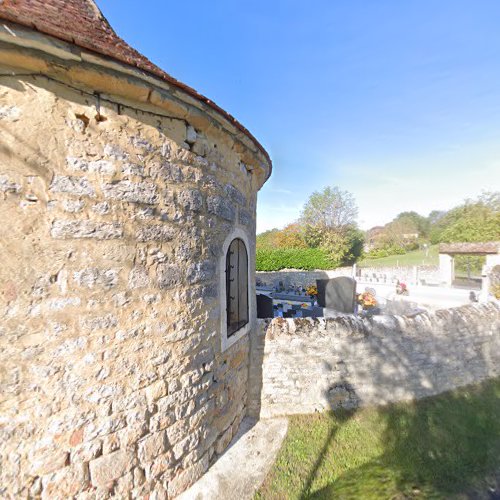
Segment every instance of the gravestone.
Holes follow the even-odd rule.
[[[273,299],[267,295],[261,294],[257,294],[257,318],[263,318],[261,319],[269,318],[274,318],[273,303]]]
[[[340,312],[349,313],[353,313],[355,309],[356,299],[356,281],[349,277],[339,277],[327,280],[316,280],[318,292],[318,296],[317,300],[319,306],[333,309]]]
[[[324,309],[321,307],[316,306],[312,307],[312,317],[314,318],[323,317],[324,315]]]

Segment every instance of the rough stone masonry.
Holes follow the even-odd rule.
[[[500,375],[500,306],[495,301],[417,315],[413,317],[397,316],[375,316],[365,319],[351,315],[334,318],[313,318],[259,320],[260,329],[252,338],[249,397],[249,412],[255,416],[266,417],[344,408],[353,409],[361,406],[376,405],[425,397]]]
[[[219,264],[224,241],[236,227],[248,236],[251,270],[254,266],[256,192],[269,174],[270,163],[250,138],[226,118],[190,96],[137,70],[17,25],[0,28],[0,240],[0,384],[0,498],[148,498],[172,498],[196,480],[225,449],[246,413],[249,341],[247,335],[223,352],[221,346]],[[250,297],[255,295],[252,275]]]

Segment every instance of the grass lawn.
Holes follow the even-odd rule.
[[[439,265],[439,250],[438,252],[439,245],[433,245],[429,247],[427,257],[425,250],[416,250],[403,255],[396,255],[375,259],[366,259],[358,262],[358,265],[362,267],[387,267],[400,266],[402,267],[420,265]]]
[[[469,498],[466,493],[476,491],[487,493],[488,483],[496,479],[500,470],[500,378],[485,383],[416,402],[348,412],[323,413],[290,417],[289,431],[274,466],[255,499],[356,499]]]

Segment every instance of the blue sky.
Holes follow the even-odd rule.
[[[274,162],[274,173],[258,195],[257,232],[287,224],[297,218],[310,193],[331,184],[353,193],[359,206],[359,222],[362,229],[388,222],[401,211],[415,210],[424,215],[434,209],[447,209],[486,190],[500,190],[500,2],[496,0],[342,0],[326,1],[265,0],[167,2],[160,1],[98,0],[99,6],[119,35],[167,72],[215,101],[251,130],[269,152]]]

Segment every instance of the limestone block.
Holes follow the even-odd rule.
[[[93,422],[87,425],[84,430],[84,441],[91,441],[96,438],[104,436],[115,432],[125,427],[126,423],[125,416],[123,415],[119,415],[115,416],[104,417]]]
[[[95,190],[86,177],[60,176],[56,174],[50,186],[50,191],[56,193],[65,193],[77,196],[84,196],[95,197],[96,195]]]
[[[51,232],[51,237],[58,239],[69,239],[73,238],[77,239],[88,238],[94,238],[100,240],[105,240],[122,238],[123,234],[123,227],[121,223],[101,223],[89,220],[74,221],[70,220],[56,220],[52,223]]]
[[[129,274],[128,283],[129,288],[133,289],[140,288],[147,288],[150,284],[150,280],[146,268],[138,266],[132,269]]]
[[[176,419],[174,411],[168,412],[163,411],[156,413],[150,417],[149,426],[149,431],[153,432],[165,429],[175,423]]]
[[[102,442],[102,451],[104,455],[106,455],[117,450],[120,446],[120,441],[119,434],[117,431],[116,433],[110,434],[107,435],[103,437]]]
[[[93,486],[104,487],[112,481],[116,480],[134,467],[135,461],[131,453],[123,450],[119,450],[107,455],[103,456],[91,461],[89,464],[91,481]]]
[[[69,169],[75,171],[94,173],[108,175],[113,175],[116,171],[116,167],[111,161],[103,160],[87,161],[86,159],[74,157],[67,157],[67,164]]]
[[[119,438],[121,447],[127,449],[135,446],[137,442],[149,432],[149,427],[147,422],[137,421],[138,422],[131,423],[125,428],[119,431]],[[159,428],[154,430],[160,430]]]
[[[164,487],[160,485],[156,485],[152,491],[150,495],[150,499],[153,500],[168,500],[168,496],[167,492]]]
[[[153,178],[160,178],[165,181],[169,181],[177,183],[185,181],[183,172],[180,166],[174,163],[168,162],[163,162],[160,164],[156,164],[151,167],[151,174]]]
[[[30,474],[34,476],[39,476],[48,474],[64,467],[68,464],[69,454],[66,450],[60,449],[53,447],[47,447],[34,451],[30,458]]]
[[[74,272],[73,277],[74,281],[80,286],[89,288],[100,287],[108,289],[115,287],[118,282],[118,271],[115,269],[107,269],[89,268]]]
[[[197,445],[199,438],[196,434],[192,434],[175,444],[172,449],[175,459],[178,460],[190,451]]]
[[[180,205],[187,211],[198,212],[203,208],[203,197],[200,191],[193,189],[182,191],[178,196],[178,201]]]
[[[81,303],[81,299],[78,297],[66,297],[64,298],[55,298],[51,299],[47,302],[47,306],[49,310],[55,311],[59,311],[71,306],[79,306]],[[34,315],[32,311],[32,315]]]
[[[83,318],[79,321],[81,325],[84,329],[92,331],[104,329],[108,329],[117,326],[118,322],[117,318],[112,314],[108,314],[104,316],[93,317],[89,318]]]
[[[226,194],[233,202],[238,204],[241,205],[246,205],[246,199],[242,192],[232,185],[231,184],[227,184],[224,189]]]
[[[92,211],[96,213],[96,214],[103,215],[108,214],[110,210],[110,206],[108,202],[101,202],[91,206]]]
[[[133,472],[129,471],[124,475],[116,480],[116,483],[114,489],[114,495],[119,498],[125,498],[130,497],[130,493],[134,486],[134,479]]]
[[[159,264],[157,268],[157,278],[159,287],[163,289],[168,289],[180,284],[183,278],[183,274],[179,266],[172,264]]]
[[[117,160],[125,160],[127,159],[129,155],[118,145],[114,144],[106,144],[104,148],[104,154],[107,156]]]
[[[174,424],[167,428],[166,432],[168,441],[170,445],[174,445],[181,441],[182,439],[186,437],[190,429],[189,422],[186,418],[185,420],[177,420]]]
[[[238,214],[238,220],[241,225],[247,226],[251,226],[254,221],[254,218],[251,212],[242,208],[240,208]]]
[[[89,484],[89,473],[87,464],[81,463],[66,467],[50,475],[42,477],[42,484],[43,488],[41,498],[49,500],[56,499],[63,499],[68,498],[87,488]]]
[[[20,117],[21,115],[21,111],[18,107],[14,106],[10,106],[4,105],[5,106],[0,106],[0,119],[8,119],[13,121],[17,121]]]
[[[176,419],[180,419],[188,417],[194,412],[196,404],[194,400],[193,400],[186,403],[180,405],[176,405],[174,412]]]
[[[145,474],[144,470],[140,467],[135,467],[132,472],[133,474],[133,482],[135,488],[144,484],[145,478]]]
[[[77,213],[81,212],[84,208],[86,203],[82,200],[78,199],[79,200],[63,200],[62,205],[64,211],[70,213]]]
[[[208,212],[218,216],[222,218],[231,222],[234,222],[236,217],[236,210],[234,205],[224,198],[220,196],[211,196],[207,198],[207,204]]]
[[[134,135],[130,137],[130,141],[131,143],[134,147],[137,152],[142,153],[149,153],[154,152],[155,148],[146,138],[142,137],[139,135]]]
[[[174,238],[175,232],[172,227],[163,224],[161,225],[144,226],[138,229],[136,236],[137,240],[141,242],[152,241],[157,241],[166,242],[170,241]]]
[[[123,174],[127,176],[131,176],[146,177],[145,169],[144,166],[138,164],[132,163],[127,163],[122,166],[122,170]]]
[[[191,145],[195,143],[197,139],[197,133],[194,127],[190,125],[187,126],[186,135],[186,142]]]
[[[153,461],[149,470],[150,471],[146,470],[146,474],[148,475],[148,471],[151,477],[161,477],[165,479],[170,479],[177,471],[179,466],[177,465],[172,451],[170,450],[159,456]]]
[[[77,463],[88,462],[96,458],[102,454],[103,445],[101,440],[90,441],[92,442],[83,443],[71,450],[71,463]]]
[[[88,389],[84,396],[84,399],[91,403],[102,403],[110,401],[123,393],[123,388],[117,384],[109,384],[97,385],[97,384],[92,387]]]
[[[218,455],[222,454],[225,449],[226,449],[232,438],[232,430],[230,426],[223,434],[219,439],[216,444],[215,450]]]
[[[103,184],[101,187],[103,191],[105,198],[135,203],[156,204],[158,201],[157,189],[155,184],[148,182],[133,183],[133,182],[126,180],[113,183]]]
[[[203,281],[208,281],[214,278],[216,269],[215,263],[209,260],[194,264],[192,264],[189,268],[187,272],[187,279],[188,283],[193,284]]]
[[[149,464],[152,460],[165,451],[167,442],[166,439],[166,435],[165,431],[161,430],[161,431],[148,435],[141,440],[138,444],[138,458],[142,464]]]
[[[167,389],[166,384],[164,380],[159,380],[146,388],[145,392],[149,403],[155,402],[158,399],[166,395],[167,393]]]
[[[199,462],[181,472],[168,483],[168,493],[169,497],[174,497],[178,495],[199,478],[208,468],[209,463],[208,454],[205,454]]]
[[[19,193],[21,190],[21,185],[12,180],[6,175],[0,175],[0,190],[4,193]]]

